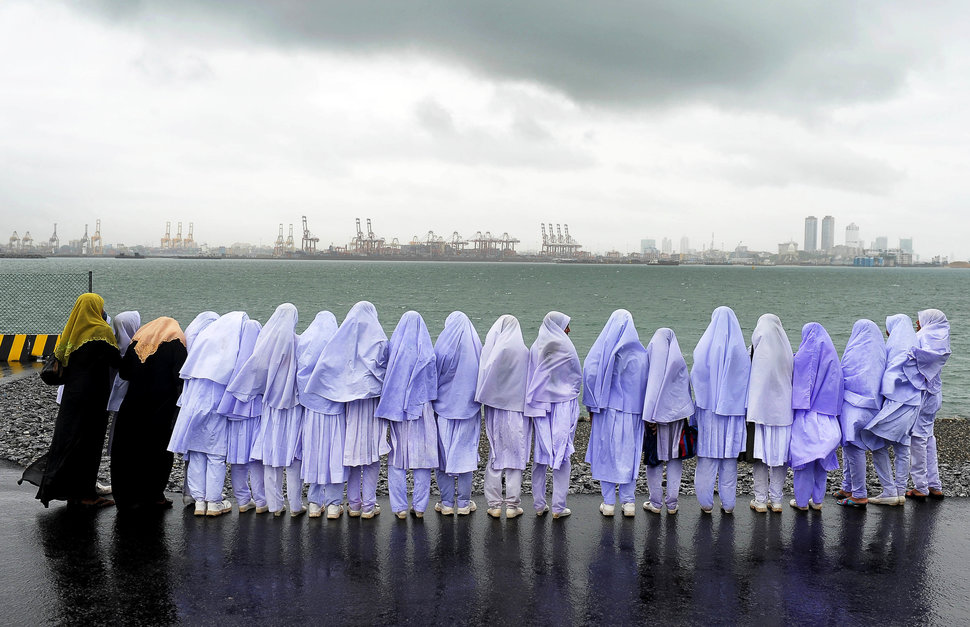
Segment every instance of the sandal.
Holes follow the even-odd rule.
[[[68,505],[74,507],[86,509],[97,509],[114,506],[116,501],[100,496],[93,500],[83,500],[69,501]]]
[[[832,496],[837,499],[844,499],[851,498],[851,492],[846,491],[841,489],[833,491]]]
[[[929,491],[929,498],[936,500],[941,500],[945,498],[943,491],[931,488]]]
[[[844,498],[836,500],[838,505],[853,508],[866,508],[867,506],[868,499],[859,499],[857,500],[851,497]]]

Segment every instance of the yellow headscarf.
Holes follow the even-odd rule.
[[[178,339],[184,346],[186,343],[185,336],[177,321],[169,317],[160,317],[142,326],[131,339],[135,344],[135,351],[140,361],[144,363],[148,357],[155,353],[162,343]]]
[[[78,297],[63,331],[60,336],[54,350],[54,354],[63,366],[67,366],[71,353],[89,341],[102,340],[117,348],[117,340],[112,329],[102,317],[104,306],[104,299],[99,295],[92,293],[85,293]]]

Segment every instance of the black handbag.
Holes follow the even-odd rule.
[[[58,386],[64,384],[65,380],[65,368],[52,353],[46,357],[41,371],[40,376],[44,383],[54,386]]]

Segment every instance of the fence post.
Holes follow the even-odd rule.
[[[88,291],[89,293],[93,292],[93,271],[89,270],[88,273]]]

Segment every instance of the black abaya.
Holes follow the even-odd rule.
[[[136,353],[137,341],[130,345],[121,363],[120,376],[129,382],[129,387],[115,420],[114,433],[111,455],[111,470],[113,495],[119,507],[161,504],[165,503],[164,492],[175,456],[167,450],[177,412],[176,404],[182,389],[182,381],[178,375],[187,355],[186,348],[178,339],[160,344],[156,352],[141,363]]]
[[[106,432],[108,416],[106,409],[112,382],[111,368],[118,366],[120,355],[117,348],[101,340],[92,340],[71,352],[69,365],[65,371],[64,389],[43,477],[36,497],[46,506],[53,500],[81,501],[98,499],[95,489]]]

